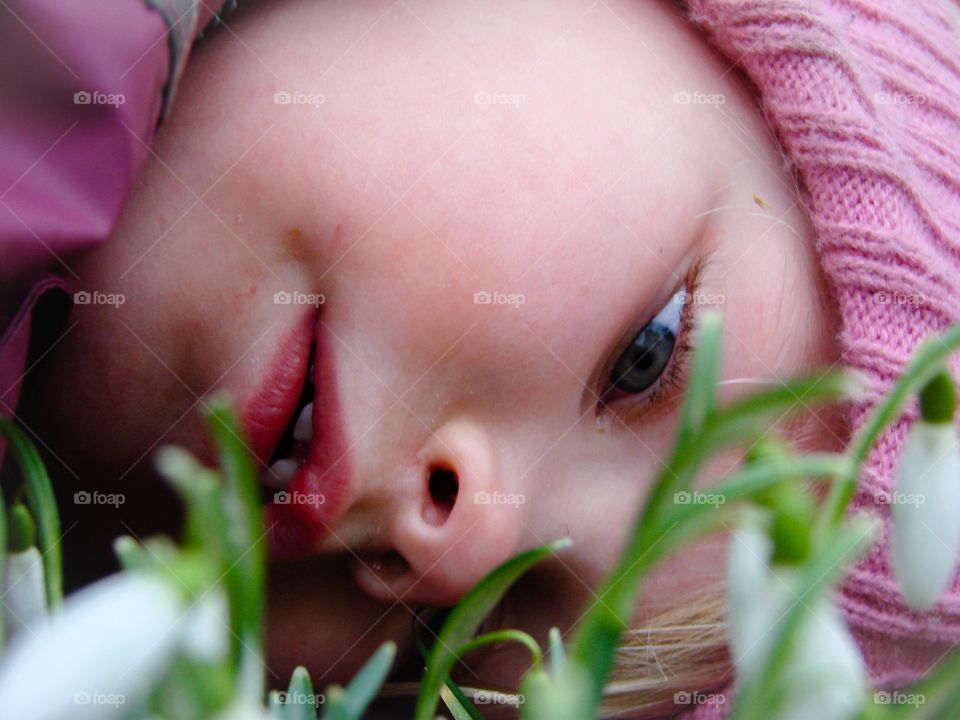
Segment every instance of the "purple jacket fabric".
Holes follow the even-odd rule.
[[[67,291],[75,273],[70,264],[77,253],[110,237],[134,180],[147,157],[159,119],[167,105],[197,24],[197,14],[190,3],[147,4],[141,0],[7,0],[0,12],[0,272],[0,414],[13,416],[25,367],[32,306],[44,292]]]

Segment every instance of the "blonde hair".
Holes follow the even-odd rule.
[[[690,708],[686,704],[692,696],[718,690],[730,679],[731,663],[726,641],[726,595],[723,585],[713,585],[685,598],[681,603],[655,615],[643,626],[625,633],[604,692],[602,716],[606,718],[634,718],[657,717]]]

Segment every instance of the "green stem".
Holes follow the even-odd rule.
[[[9,420],[0,417],[0,434],[7,440],[9,447],[19,464],[26,483],[27,503],[37,524],[38,547],[41,552],[47,605],[50,610],[58,609],[63,599],[63,567],[61,546],[60,518],[50,478],[34,445],[22,430]]]
[[[530,652],[532,660],[532,668],[535,672],[541,669],[542,661],[542,652],[540,646],[532,636],[520,630],[499,630],[480,635],[460,646],[457,651],[458,657],[463,657],[469,652],[484,645],[496,642],[516,642],[525,646]]]
[[[262,669],[266,550],[262,514],[259,501],[257,480],[251,456],[242,438],[242,431],[228,399],[224,396],[210,398],[205,407],[205,416],[217,447],[224,483],[222,498],[223,517],[226,523],[224,543],[226,572],[225,582],[230,600],[231,625],[234,632],[233,654],[238,670],[237,681],[241,694],[259,702],[264,692],[264,674]]]
[[[876,404],[865,423],[850,443],[848,451],[853,460],[848,474],[832,484],[821,516],[817,536],[828,526],[836,527],[840,522],[848,504],[854,493],[861,469],[869,453],[884,429],[899,416],[903,403],[913,394],[919,392],[926,383],[941,367],[953,352],[960,347],[960,324],[951,327],[942,335],[926,339],[919,347],[902,375],[883,399]]]

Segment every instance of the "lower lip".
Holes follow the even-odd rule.
[[[313,382],[315,390],[313,425],[314,439],[311,443],[307,460],[292,479],[284,502],[272,502],[265,507],[265,516],[271,557],[279,559],[304,557],[315,552],[319,543],[330,534],[330,529],[346,508],[349,488],[350,466],[346,438],[340,419],[340,407],[336,389],[336,377],[329,332],[318,314],[314,327],[310,328],[314,335],[314,373]]]

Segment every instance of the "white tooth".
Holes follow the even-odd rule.
[[[312,417],[313,411],[313,402],[306,405],[302,410],[296,422],[293,434],[294,439],[300,442],[310,442],[313,437]]]
[[[281,490],[288,488],[291,480],[299,467],[299,463],[291,459],[282,459],[274,462],[269,468],[261,474],[261,483],[269,488]]]

